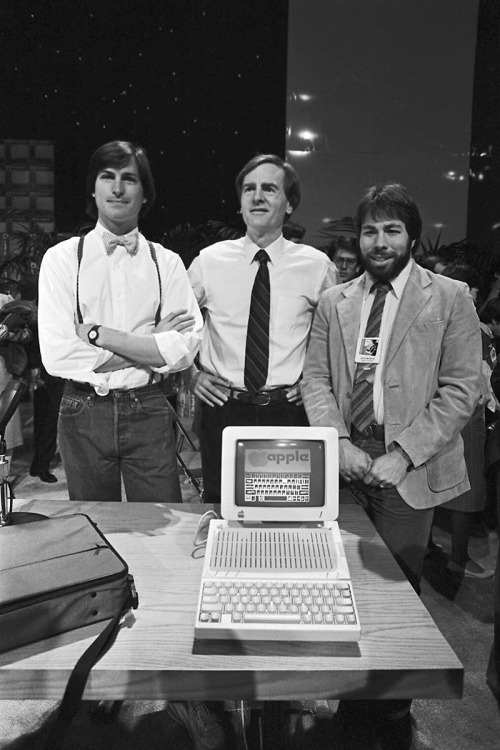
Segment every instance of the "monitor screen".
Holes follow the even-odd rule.
[[[237,506],[260,505],[267,507],[280,507],[286,504],[305,506],[323,506],[325,501],[325,449],[324,442],[320,440],[296,440],[290,439],[263,440],[241,439],[236,442],[235,489],[235,502]]]
[[[231,426],[223,429],[221,511],[223,518],[243,522],[322,522],[336,519],[338,515],[338,433],[333,427]]]

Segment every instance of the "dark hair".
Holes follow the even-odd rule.
[[[485,323],[489,323],[493,321],[493,320],[500,321],[500,298],[497,297],[489,300],[481,311],[480,314],[480,320]]]
[[[355,255],[359,262],[361,259],[361,255],[359,245],[357,239],[353,237],[348,237],[343,235],[339,235],[333,239],[327,248],[327,254],[332,261],[338,250],[345,250]]]
[[[433,272],[434,272],[437,265],[441,263],[445,268],[448,264],[448,261],[444,257],[435,255],[430,255],[422,257],[418,261],[419,265],[424,268]]]
[[[422,221],[418,207],[403,185],[396,183],[388,183],[384,185],[378,185],[370,188],[358,206],[355,222],[358,236],[361,232],[361,228],[365,220],[369,216],[374,220],[397,219],[403,222],[411,242],[420,239],[422,228]]]
[[[286,197],[294,211],[298,206],[301,198],[300,181],[297,173],[293,167],[278,156],[273,154],[258,154],[248,161],[236,177],[235,184],[238,197],[241,199],[242,188],[245,177],[256,168],[262,164],[269,163],[275,165],[284,171],[284,190]]]
[[[478,271],[477,271],[468,264],[455,262],[456,263],[451,263],[443,270],[441,275],[447,277],[464,282],[468,285],[470,289],[475,288],[481,291],[482,287],[482,278]]]
[[[283,224],[282,232],[285,239],[290,240],[295,239],[302,240],[305,234],[305,227],[290,221],[288,221]]]
[[[156,192],[148,156],[144,148],[140,146],[127,141],[112,141],[98,148],[91,156],[87,170],[86,187],[87,212],[92,218],[97,219],[98,215],[94,197],[96,179],[100,172],[109,167],[121,169],[133,158],[135,161],[146,201],[140,211],[140,215],[144,216],[153,205],[156,197]]]

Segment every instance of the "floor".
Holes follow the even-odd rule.
[[[500,708],[484,679],[493,636],[493,603],[495,580],[463,579],[446,571],[446,554],[450,547],[450,536],[445,512],[435,514],[434,541],[444,548],[431,554],[426,561],[422,600],[465,667],[464,695],[461,700],[433,701],[415,700],[413,704],[414,733],[413,750],[500,750]],[[95,713],[95,706],[88,701],[82,705],[65,748],[73,750],[188,750],[193,747],[187,733],[166,715],[164,701],[149,702],[125,702],[117,717],[104,719]],[[315,701],[310,703],[281,705],[273,714],[272,730],[262,726],[259,706],[245,712],[247,731],[243,736],[241,706],[219,707],[228,735],[227,750],[245,750],[256,747],[277,748],[279,738],[283,747],[295,750],[348,750],[336,729],[334,716],[336,701]],[[38,750],[43,747],[46,731],[57,705],[51,701],[12,701],[0,702],[0,750]],[[33,445],[31,405],[24,402],[21,406],[25,446],[16,450],[10,468],[16,496],[25,499],[61,499],[67,497],[67,487],[63,468],[57,456],[52,468],[59,481],[55,484],[46,484],[28,475]],[[485,567],[494,567],[498,550],[498,534],[477,523],[470,545],[471,555]],[[184,502],[198,502],[199,498],[190,482],[181,473],[181,483]],[[199,455],[184,441],[182,455],[188,466],[195,470],[199,467]],[[362,739],[357,750],[366,750]]]

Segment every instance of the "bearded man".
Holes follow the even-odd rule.
[[[340,500],[359,503],[365,510],[417,593],[435,506],[463,493],[469,487],[460,432],[471,416],[480,393],[481,347],[479,323],[467,285],[420,268],[412,259],[412,250],[418,245],[422,224],[418,207],[402,185],[392,183],[371,188],[358,207],[356,222],[364,274],[345,285],[333,287],[321,295],[314,319],[301,388],[305,408],[311,425],[333,425],[339,433],[339,468],[342,481]],[[347,723],[350,735],[368,724],[374,748],[405,750],[413,741],[409,701],[340,701],[338,719]]]

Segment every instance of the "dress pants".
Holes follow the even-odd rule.
[[[340,491],[340,502],[353,501],[362,506],[416,592],[420,594],[420,582],[435,508],[417,510],[406,504],[395,488],[384,489],[366,486],[362,481],[343,485]],[[353,704],[359,712],[360,720],[369,720],[370,714],[380,720],[400,718],[411,709],[411,700],[401,700],[381,700],[357,701]],[[386,453],[384,442],[372,438],[362,439],[353,439],[353,443],[374,458]]]
[[[138,389],[110,391],[106,396],[98,396],[95,391],[85,392],[76,384],[67,381],[61,402],[59,418],[59,446],[68,483],[70,501],[121,501],[121,479],[123,479],[127,502],[182,502],[181,496],[171,412],[166,402],[166,397],[155,383]]]
[[[43,474],[49,471],[50,463],[56,454],[57,446],[57,430],[59,409],[64,387],[64,380],[57,378],[48,377],[44,380],[44,384],[33,391],[34,452],[30,468],[31,474]]]
[[[250,404],[234,399],[229,399],[221,406],[209,406],[201,401],[199,432],[203,482],[203,501],[209,503],[221,503],[221,468],[222,432],[225,427],[231,425],[254,426],[305,426],[309,424],[303,405],[290,402],[285,398],[263,406]]]

